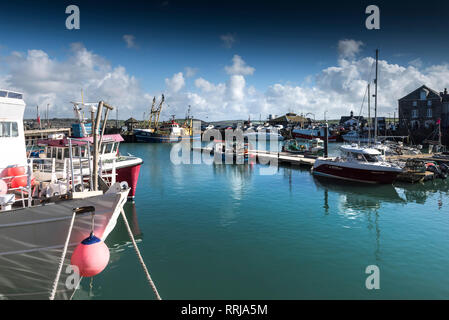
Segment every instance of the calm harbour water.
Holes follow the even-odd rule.
[[[145,162],[141,169],[135,205],[128,203],[125,208],[145,261],[162,297],[166,299],[404,299],[449,299],[449,279],[446,274],[449,263],[449,180],[438,180],[415,185],[373,186],[315,179],[306,168],[280,166],[274,175],[260,175],[261,165],[209,165],[203,164],[175,165],[170,162],[170,144],[122,144],[120,151],[142,157]],[[74,299],[154,299],[120,217],[117,226],[106,242],[111,250],[111,261],[107,268],[92,280],[84,279]],[[375,264],[380,268],[380,290],[366,290],[365,285],[365,267]]]

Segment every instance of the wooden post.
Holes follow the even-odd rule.
[[[93,133],[94,146],[93,165],[93,190],[96,191],[98,190],[99,158],[99,145],[98,128],[100,123],[103,105],[105,103],[101,100],[98,105],[97,113],[95,122],[93,124],[93,129],[92,127]]]

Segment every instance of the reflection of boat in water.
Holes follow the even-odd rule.
[[[125,245],[128,246],[131,242],[125,225],[123,219],[118,219],[116,226],[113,232],[111,233],[106,242],[111,249],[112,250],[120,248]],[[129,224],[134,237],[136,241],[143,238],[143,235],[138,223],[138,218],[135,203],[133,202],[126,202],[123,208]]]
[[[346,196],[346,205],[355,207],[359,209],[364,206],[368,207],[379,207],[381,203],[406,203],[405,199],[401,198],[396,189],[391,185],[378,185],[374,186],[370,185],[365,185],[337,180],[333,180],[318,176],[314,176],[314,184],[320,189],[337,193]]]
[[[409,202],[413,202],[421,204],[425,203],[428,197],[433,196],[438,193],[442,195],[447,195],[449,192],[449,180],[444,180],[439,179],[437,180],[428,181],[421,183],[417,183],[413,184],[396,182],[395,186],[399,192],[403,193],[405,199]]]

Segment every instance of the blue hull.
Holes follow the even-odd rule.
[[[137,143],[138,142],[157,143],[174,143],[187,140],[194,139],[192,140],[197,140],[201,138],[200,135],[196,135],[192,137],[190,136],[176,136],[154,135],[143,135],[137,134],[135,135]]]

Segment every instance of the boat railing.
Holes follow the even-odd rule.
[[[4,177],[0,177],[0,179],[3,183],[2,184],[6,185],[6,190],[2,190],[2,194],[0,196],[0,201],[1,211],[8,210],[17,202],[21,202],[22,207],[31,206],[32,202],[32,166],[30,164],[23,166],[25,169],[25,173],[20,175],[10,176],[8,174],[8,168],[0,168],[0,172],[6,173]],[[26,183],[24,180],[25,177]]]
[[[69,148],[69,164],[67,170],[69,179],[67,179],[67,189],[70,190],[70,181],[72,186],[72,192],[76,191],[74,190],[75,182],[80,182],[81,187],[81,191],[85,191],[85,186],[84,182],[86,175],[88,178],[90,187],[93,186],[93,173],[91,160],[90,146],[90,142],[85,140],[74,138],[68,138]],[[87,149],[87,157],[83,157],[81,148],[87,144],[86,151]],[[73,154],[73,148],[78,148],[77,152],[78,156]],[[84,166],[83,163],[87,163],[87,167]],[[74,166],[77,162],[78,167]]]

